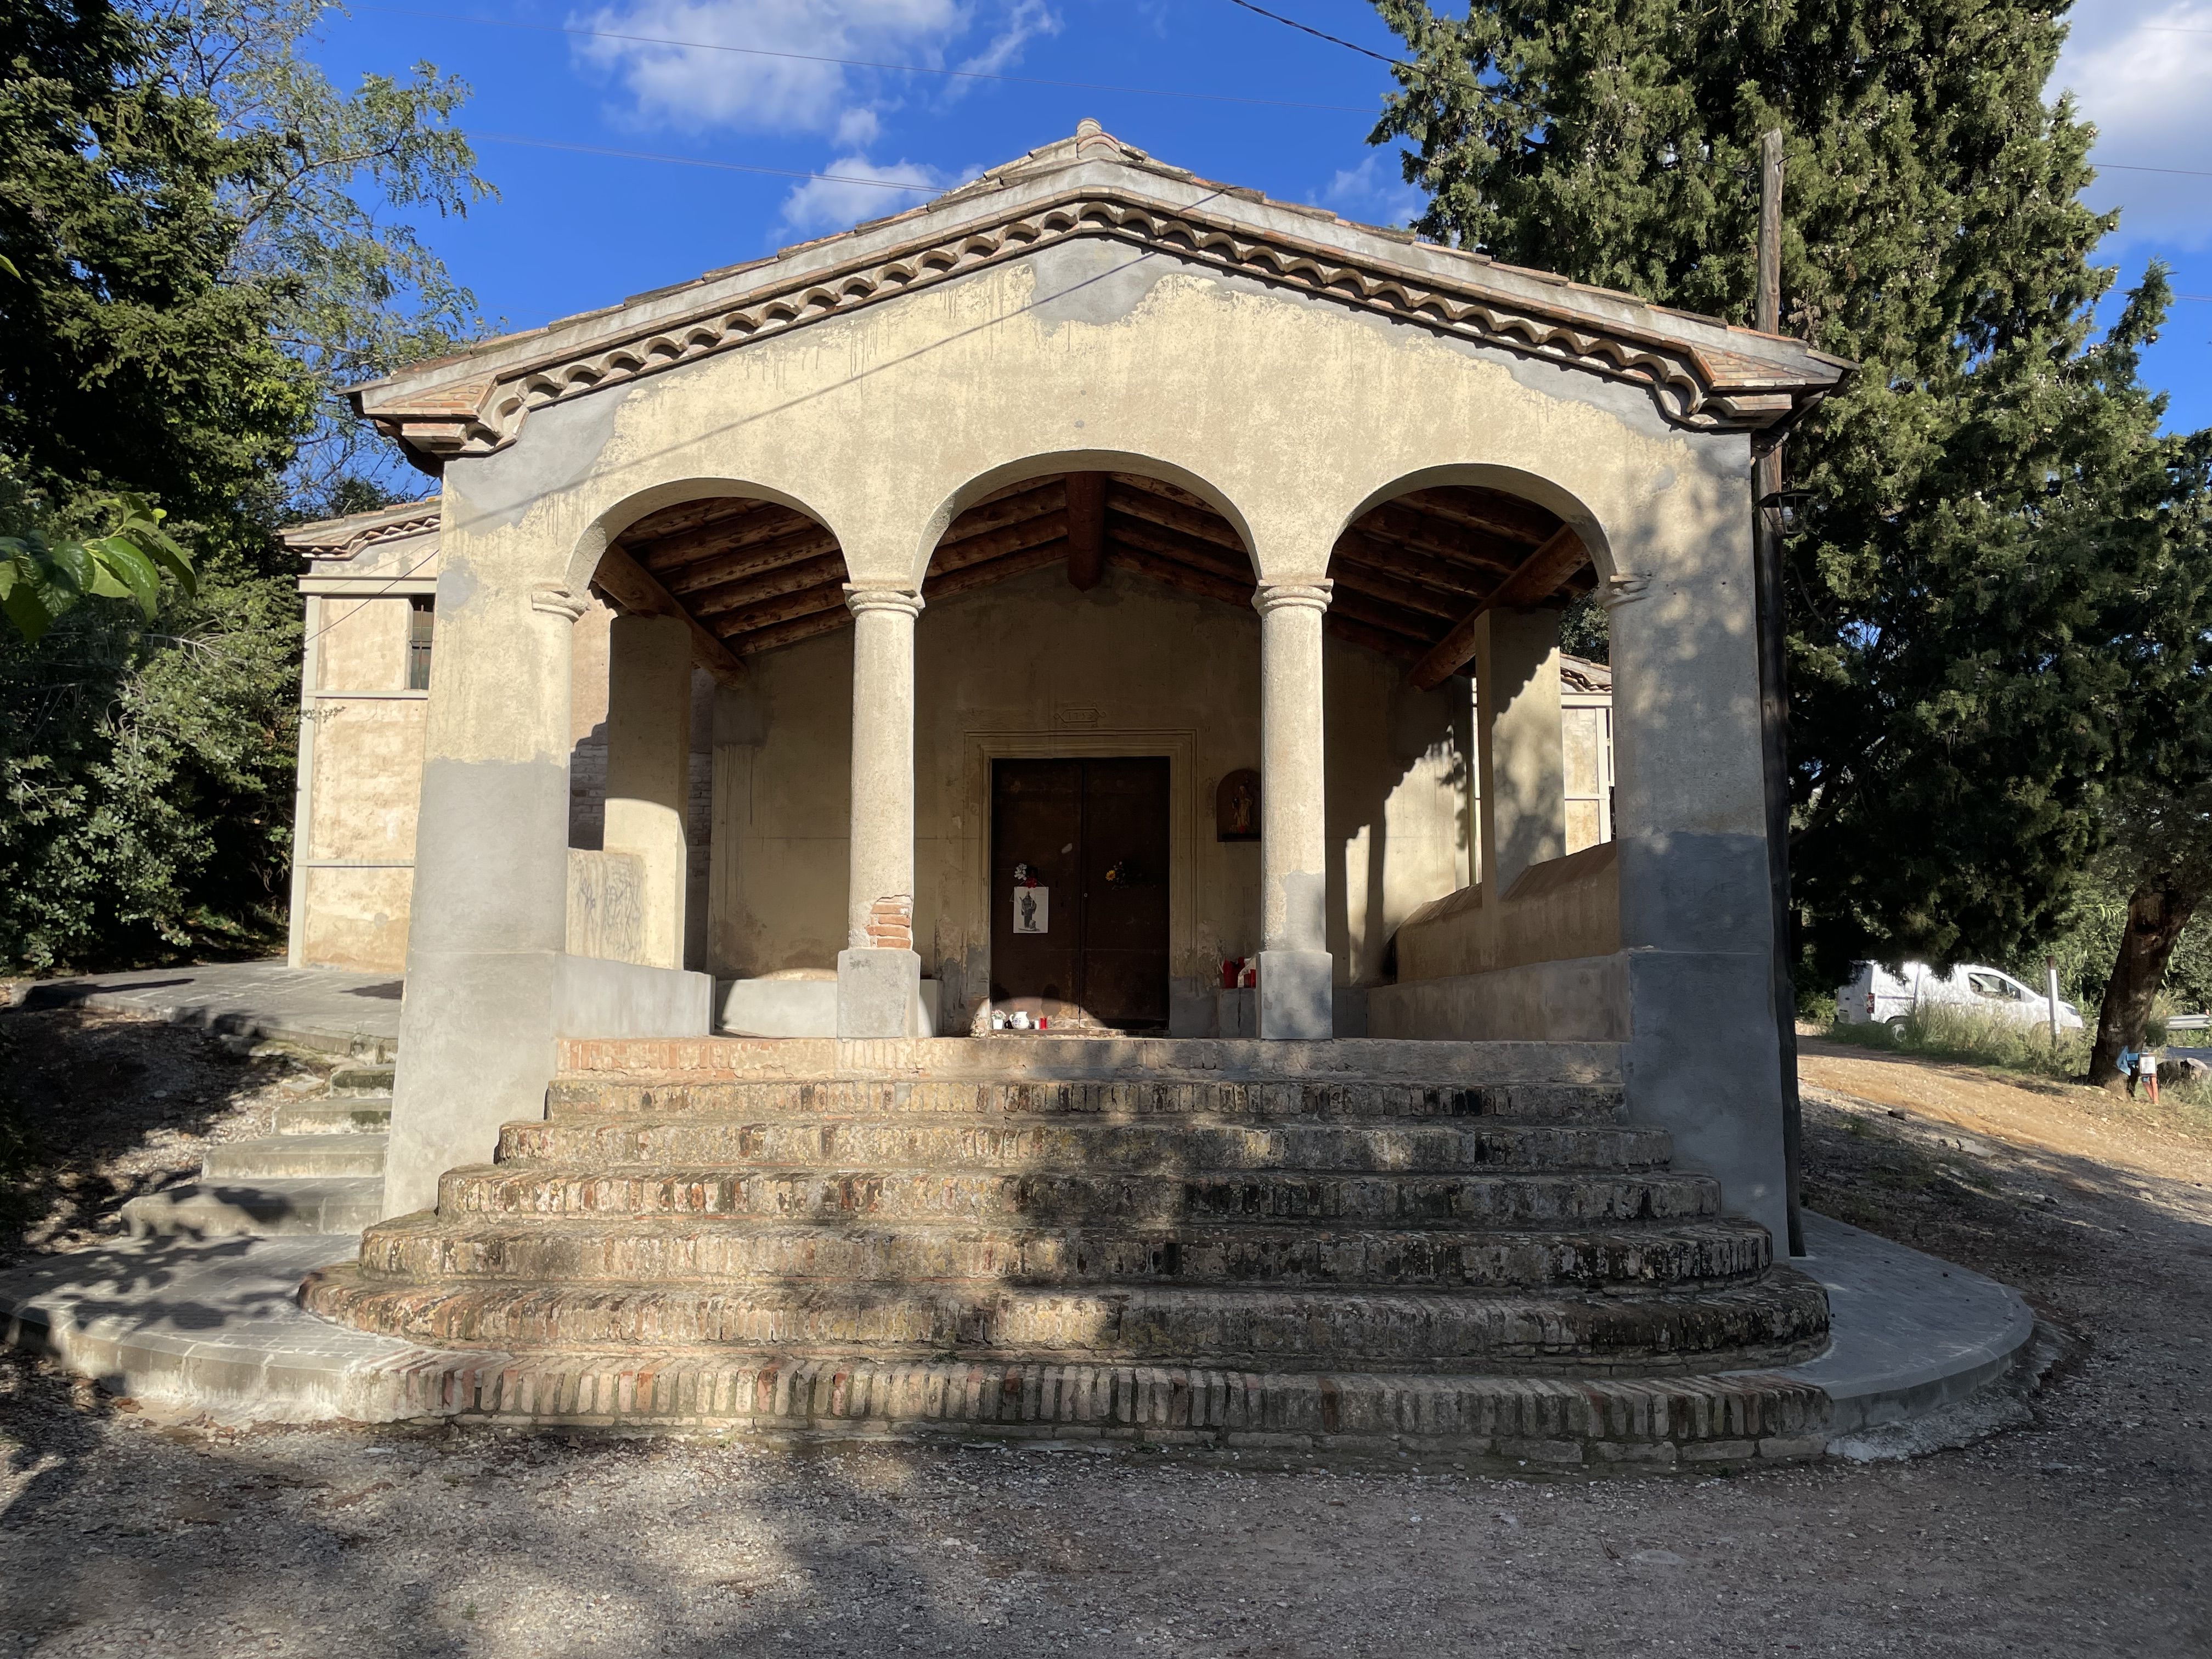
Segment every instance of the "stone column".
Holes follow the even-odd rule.
[[[383,1208],[387,1216],[433,1207],[444,1170],[490,1159],[503,1121],[543,1116],[545,1088],[555,1066],[566,926],[572,628],[588,602],[553,583],[517,592],[449,556],[438,583],[441,663],[426,731],[399,1051]]]
[[[848,946],[838,957],[837,1034],[841,1038],[888,1038],[911,1036],[920,998],[921,960],[914,947],[915,836],[915,629],[924,602],[917,593],[893,588],[848,586],[846,600],[854,617]]]
[[[643,866],[642,963],[668,969],[684,967],[689,851],[686,823],[689,784],[691,702],[691,651],[689,628],[680,617],[623,616],[614,618],[610,629],[605,850],[638,855]]]
[[[1490,611],[1477,620],[1475,636],[1477,747],[1480,784],[1479,844],[1485,904],[1501,900],[1528,866],[1564,856],[1566,848],[1559,640],[1559,612],[1548,609]]]
[[[1708,532],[1686,545],[1615,546],[1625,571],[1608,597],[1615,701],[1616,829],[1621,940],[1627,971],[1632,1027],[1623,1066],[1632,1116],[1671,1131],[1678,1165],[1717,1176],[1727,1211],[1765,1224],[1783,1251],[1787,1237],[1779,1047],[1771,969],[1772,917],[1766,842],[1750,504],[1748,487],[1719,502]]]
[[[1261,785],[1262,937],[1259,961],[1259,1034],[1266,1039],[1323,1039],[1334,1035],[1333,961],[1327,948],[1323,660],[1322,620],[1331,596],[1329,582],[1262,583],[1253,600],[1261,617],[1262,775]]]

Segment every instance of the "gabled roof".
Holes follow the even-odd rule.
[[[353,390],[355,406],[433,471],[447,456],[488,453],[513,441],[530,410],[720,353],[1074,238],[1107,237],[1431,326],[1438,331],[1647,386],[1667,418],[1690,428],[1753,429],[1780,421],[1833,386],[1850,365],[1803,344],[1417,239],[1407,232],[1354,224],[1322,209],[1277,201],[1164,165],[1084,121],[1073,137],[1047,145],[909,211],[535,330],[493,339]]]

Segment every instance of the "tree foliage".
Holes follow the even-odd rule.
[[[299,605],[276,526],[391,497],[336,390],[477,330],[473,299],[451,282],[408,216],[460,211],[485,193],[452,118],[465,91],[425,64],[406,82],[371,76],[350,94],[335,89],[300,52],[325,7],[310,0],[22,0],[0,10],[0,252],[21,278],[0,282],[0,523],[32,531],[46,554],[116,533],[115,503],[138,500],[198,564],[200,591],[164,584],[152,617],[125,605],[76,605],[33,647],[0,635],[0,958],[36,968],[150,959],[163,952],[264,942],[282,919],[295,754]]]
[[[2166,287],[2155,271],[2105,339],[2093,341],[2093,307],[2113,277],[2091,254],[2114,220],[2081,206],[2092,129],[2042,94],[2063,40],[2062,6],[2013,0],[1477,0],[1463,20],[1436,16],[1419,0],[1376,0],[1412,52],[1375,140],[1410,139],[1406,174],[1431,193],[1419,228],[1510,260],[1745,322],[1753,300],[1760,134],[1785,134],[1783,310],[1787,329],[1863,367],[1790,442],[1789,473],[1812,497],[1788,544],[1796,890],[1820,982],[1836,983],[1853,958],[2008,959],[2056,932],[2099,837],[2099,811],[2144,690],[2172,667],[2141,642],[2166,624],[2203,631],[2203,610],[2161,616],[2161,605],[2202,602],[2172,567],[2203,552],[2173,532],[2197,481],[2157,428],[2163,408],[2136,380],[2136,354],[2157,327]]]

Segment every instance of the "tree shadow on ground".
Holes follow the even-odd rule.
[[[38,1253],[118,1237],[120,1206],[129,1199],[196,1174],[209,1144],[268,1129],[253,1114],[254,1097],[289,1073],[313,1080],[322,1067],[289,1055],[241,1055],[237,1041],[144,1018],[70,1008],[0,1011],[0,1266]]]

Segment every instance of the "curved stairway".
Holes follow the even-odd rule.
[[[1760,1370],[1808,1358],[1825,1346],[1827,1308],[1817,1285],[1772,1261],[1764,1229],[1721,1214],[1711,1180],[1672,1169],[1665,1133],[1626,1123],[1610,1051],[1580,1046],[1541,1081],[1546,1055],[1532,1045],[1328,1044],[1330,1075],[1295,1075],[1305,1045],[981,1040],[890,1045],[682,1044],[690,1071],[643,1073],[671,1045],[570,1044],[587,1061],[629,1066],[558,1079],[545,1121],[507,1125],[495,1164],[447,1172],[436,1210],[368,1228],[359,1262],[312,1275],[301,1301],[325,1316],[434,1348],[420,1384],[445,1407],[539,1421],[802,1431],[1115,1436],[1237,1444],[1390,1443],[1557,1457],[1793,1455],[1817,1448],[1823,1396]],[[1407,1080],[1407,1050],[1428,1066],[1454,1083]]]

